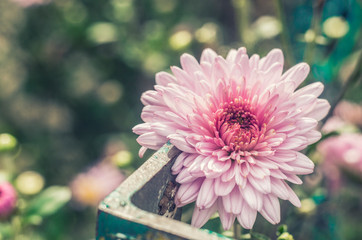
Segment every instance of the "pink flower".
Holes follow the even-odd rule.
[[[100,202],[103,199],[117,187],[125,178],[123,174],[118,170],[118,168],[108,163],[100,163],[84,173],[80,173],[71,183],[70,185],[72,192],[73,198],[78,202],[84,205],[97,206]]]
[[[16,205],[17,197],[16,191],[15,190],[13,186],[8,182],[4,182],[0,183],[0,218],[9,216],[12,211],[13,211]]]
[[[176,180],[180,185],[176,198],[177,207],[196,201],[192,222],[193,226],[200,227],[205,224],[212,214],[218,211],[224,229],[229,229],[236,218],[243,227],[252,229],[258,211],[270,222],[276,225],[280,220],[280,207],[278,198],[288,200],[296,206],[300,206],[300,200],[284,180],[297,184],[303,183],[296,174],[310,174],[315,166],[309,158],[298,152],[321,138],[321,134],[315,129],[319,120],[325,116],[329,109],[329,103],[325,100],[317,98],[323,90],[323,85],[317,82],[295,91],[309,73],[309,66],[305,63],[298,64],[283,74],[283,55],[280,49],[273,49],[264,59],[255,54],[249,58],[245,48],[229,51],[226,60],[209,49],[204,50],[199,64],[195,58],[187,54],[181,56],[182,69],[177,67],[171,67],[173,75],[163,72],[156,74],[155,91],[146,91],[140,99],[145,106],[141,115],[145,123],[135,126],[132,131],[140,135],[137,140],[141,144],[140,155],[148,148],[156,150],[168,141],[182,151],[172,168],[173,174],[177,174]]]
[[[362,126],[362,108],[361,104],[359,104],[343,100],[337,105],[335,109],[334,114],[339,117],[343,120],[347,122],[355,125]]]
[[[328,168],[332,165],[345,168],[358,174],[359,176],[362,172],[362,134],[352,133],[344,134],[338,136],[329,138],[325,140],[318,145],[318,151],[322,154],[324,161],[322,167],[330,169]],[[330,177],[330,174],[327,174],[327,177]]]
[[[324,125],[322,129],[322,132],[328,133],[333,131],[342,132],[348,131],[356,129],[357,126],[362,126],[362,105],[351,102],[349,102],[344,100],[340,102],[339,102],[334,111],[334,115],[330,118],[328,120]]]
[[[321,130],[324,133],[330,133],[334,131],[340,131],[349,126],[348,123],[347,123],[337,116],[333,116],[329,118],[328,119]]]
[[[29,7],[33,5],[38,5],[45,4],[51,1],[52,0],[11,0],[16,3],[22,7]]]

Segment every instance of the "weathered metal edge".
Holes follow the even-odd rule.
[[[129,225],[124,225],[125,222],[134,223],[138,227],[140,232],[154,230],[162,232],[173,238],[169,239],[188,239],[203,240],[208,239],[213,240],[224,239],[231,239],[216,233],[201,229],[195,228],[185,223],[152,213],[143,210],[134,205],[131,200],[133,195],[138,191],[169,162],[173,158],[172,154],[177,154],[180,152],[169,143],[167,143],[161,148],[137,170],[128,178],[113,192],[105,198],[103,202],[99,206],[99,214],[97,226],[97,239],[138,239],[137,236],[122,237],[121,231],[126,229],[118,229],[124,227],[129,227]],[[124,220],[119,222],[116,227],[114,221],[110,226],[109,224],[114,220],[113,217]],[[108,226],[104,223],[99,221],[107,221]],[[107,234],[114,237],[107,238]]]

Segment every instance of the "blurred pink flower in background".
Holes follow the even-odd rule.
[[[87,171],[76,176],[70,185],[73,197],[74,200],[84,205],[92,206],[96,206],[111,192],[126,178],[120,171],[117,167],[109,163],[99,163],[91,168]]]
[[[337,116],[341,119],[347,122],[361,127],[362,125],[362,106],[359,104],[343,100],[336,107],[334,111],[335,116]]]
[[[1,218],[6,217],[13,211],[16,205],[17,197],[16,191],[15,190],[13,186],[8,182],[1,182],[0,185],[0,216]]]
[[[296,91],[297,87],[304,81],[309,72],[309,66],[305,63],[298,64],[283,74],[284,57],[280,49],[273,49],[264,59],[255,54],[249,58],[244,47],[237,50],[231,50],[225,59],[209,49],[204,50],[199,64],[191,55],[185,54],[181,56],[182,69],[177,67],[171,67],[173,75],[163,72],[157,74],[155,91],[146,91],[140,99],[145,106],[141,115],[145,123],[136,126],[133,130],[140,135],[137,140],[142,146],[140,156],[148,148],[156,150],[169,141],[183,152],[178,156],[172,169],[173,173],[178,175],[176,179],[180,186],[176,196],[177,207],[196,201],[192,222],[193,226],[200,227],[205,224],[212,214],[218,211],[224,229],[229,229],[236,218],[243,227],[249,229],[253,227],[258,211],[268,221],[276,225],[280,220],[280,207],[278,198],[286,200],[299,207],[301,202],[285,180],[297,184],[303,183],[296,174],[309,174],[313,172],[314,164],[309,158],[298,152],[320,139],[321,135],[316,129],[317,123],[328,113],[330,103],[317,97],[323,92],[323,84],[318,82],[304,87]]]
[[[52,0],[11,0],[15,3],[21,6],[22,7],[29,7],[33,5],[39,5],[48,3]]]
[[[348,123],[344,121],[340,118],[336,116],[332,116],[332,118],[331,116],[323,126],[322,129],[323,134],[324,133],[329,133],[335,131],[337,131],[344,128],[348,126]]]
[[[362,107],[360,104],[349,102],[344,100],[339,103],[335,108],[333,116],[330,118],[328,120],[322,129],[323,132],[328,133],[334,131],[338,131],[343,132],[357,129],[356,126],[361,127],[362,127]]]
[[[358,176],[362,176],[362,134],[352,133],[347,133],[339,136],[331,137],[323,141],[318,145],[317,149],[321,154],[323,158],[323,162],[321,166],[324,172],[327,179],[329,180],[330,190],[336,192],[341,186],[341,175],[340,168],[350,171]]]

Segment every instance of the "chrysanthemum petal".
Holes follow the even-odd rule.
[[[231,160],[221,161],[220,161],[215,157],[210,157],[207,163],[203,169],[205,176],[212,178],[218,177],[229,169],[231,165]]]
[[[260,66],[260,70],[263,71],[267,70],[271,66],[275,63],[280,63],[280,65],[283,65],[284,63],[284,57],[282,51],[279,49],[272,49],[267,55],[267,56],[261,59],[260,60],[259,64]]]
[[[201,209],[209,208],[214,204],[217,199],[218,196],[215,194],[214,189],[214,179],[205,179],[200,189],[198,196],[196,200],[196,206]]]
[[[140,158],[142,158],[145,153],[146,152],[148,148],[147,148],[143,146],[142,146],[139,151],[139,153],[138,153]]]
[[[153,149],[157,149],[161,147],[167,140],[165,137],[159,135],[154,132],[148,132],[141,135],[137,138],[137,142],[141,145],[145,146],[148,148]]]
[[[303,117],[298,120],[297,120],[296,124],[299,131],[295,133],[298,134],[303,134],[308,132],[316,128],[318,121],[312,118]]]
[[[217,202],[215,202],[210,208],[202,209],[195,207],[192,218],[191,225],[198,228],[202,227],[217,210]]]
[[[193,176],[188,172],[187,168],[183,168],[178,174],[176,178],[176,181],[181,184],[188,183],[195,181],[195,180],[199,178]]]
[[[247,183],[247,181],[246,176],[249,174],[244,171],[244,173],[243,174],[242,170],[246,164],[244,164],[240,166],[239,164],[235,164],[234,168],[235,180],[236,183],[239,187],[244,188]]]
[[[232,166],[226,171],[221,175],[221,180],[225,182],[231,181],[234,177],[235,176],[235,172],[234,167],[235,163],[232,163]]]
[[[235,182],[233,181],[229,181],[225,182],[220,179],[222,178],[216,178],[215,181],[215,186],[214,190],[216,195],[221,196],[225,196],[229,194],[233,189],[235,185]]]
[[[302,145],[306,144],[307,143],[307,139],[299,136],[297,136],[292,138],[288,138],[277,148],[284,150],[291,150],[297,148]]]
[[[201,71],[199,64],[195,58],[189,54],[183,54],[180,58],[181,65],[184,70],[189,74],[193,74],[197,71]]]
[[[274,224],[276,224],[280,222],[280,205],[277,197],[274,196],[270,194],[266,195],[264,195],[263,202],[263,207],[260,212],[263,216],[266,219],[270,222]]]
[[[237,215],[237,218],[242,227],[246,229],[252,229],[253,226],[255,222],[257,214],[257,212],[256,210],[249,207],[249,205],[244,202],[242,205],[242,209],[240,214]]]
[[[264,194],[267,194],[271,192],[271,187],[270,178],[268,176],[263,178],[263,179],[256,178],[252,176],[248,176],[248,180],[253,187],[258,191]]]
[[[278,197],[284,200],[287,200],[289,197],[289,192],[286,186],[286,184],[283,180],[275,178],[271,178],[271,184],[272,192]]]
[[[147,123],[141,123],[143,124],[139,124],[132,128],[132,131],[137,134],[141,135],[149,132],[152,131],[151,124]]]
[[[241,205],[242,200],[241,193],[238,187],[236,186],[231,192],[231,193],[222,197],[222,200],[223,206],[226,212],[235,214],[239,214],[240,213],[242,208],[242,203]]]
[[[273,178],[271,181],[272,181],[272,190],[275,195],[280,198],[284,200],[288,200],[294,205],[297,207],[300,207],[301,205],[300,201],[296,194],[295,193],[290,187],[289,185],[282,180]]]
[[[181,184],[180,187],[179,187],[175,197],[175,203],[177,207],[181,207],[196,200],[199,191],[204,180],[203,178],[199,178],[194,181],[189,183]]]
[[[209,157],[201,156],[203,155],[198,155],[193,161],[189,167],[187,169],[191,176],[192,175],[194,177],[204,177],[205,175],[203,170],[203,166],[208,163],[208,161]]]
[[[310,68],[308,64],[304,63],[300,63],[291,68],[282,75],[281,79],[282,81],[286,81],[290,80],[294,82],[295,82],[295,87],[297,87],[304,81],[308,74],[310,70]]]
[[[248,183],[241,191],[243,199],[244,199],[251,208],[259,211],[262,209],[263,203],[262,197],[261,193],[260,193],[254,189],[250,183]]]
[[[235,220],[235,215],[231,213],[226,212],[223,206],[223,204],[220,198],[218,200],[218,209],[219,215],[222,225],[224,229],[225,230],[226,230],[230,229],[232,225]]]
[[[299,184],[298,185],[303,183],[301,179],[297,176],[295,174],[291,174],[285,173],[286,179],[288,181],[295,184]]]
[[[192,153],[196,153],[196,150],[191,145],[186,142],[185,138],[184,138],[178,134],[171,134],[173,135],[168,135],[168,139],[169,138],[171,143],[177,147],[179,149],[185,152]]]
[[[207,48],[202,52],[200,62],[207,62],[211,64],[212,64],[217,56],[217,55],[212,49],[208,48]]]
[[[314,164],[308,157],[301,153],[297,152],[297,158],[296,160],[289,163],[293,170],[292,172],[295,174],[308,174],[312,173],[314,168]]]
[[[162,97],[156,91],[150,90],[145,92],[144,92],[141,97],[141,102],[145,105],[163,105]]]
[[[307,138],[308,144],[309,145],[315,143],[319,140],[321,139],[322,135],[319,131],[315,130],[312,130],[308,132],[303,135]]]
[[[330,105],[328,101],[324,99],[319,99],[318,98],[317,103],[314,109],[305,116],[311,117],[317,120],[318,121],[324,118],[327,114],[330,108]]]
[[[188,154],[184,152],[183,152],[179,154],[176,159],[173,165],[172,166],[171,171],[172,169],[172,174],[178,174],[181,170],[184,165],[183,165],[185,158],[190,154]]]
[[[269,68],[265,69],[265,72],[263,72],[263,77],[266,84],[269,84],[277,82],[279,80],[282,73],[283,68],[283,64],[278,62],[275,62],[275,63],[269,66]]]
[[[155,77],[156,83],[158,85],[162,86],[166,86],[170,83],[176,83],[177,81],[177,79],[175,77],[168,73],[164,72],[161,72],[157,73]]]
[[[285,183],[287,189],[289,193],[289,195],[288,199],[293,205],[297,207],[301,207],[301,203],[298,197],[295,193],[290,187],[290,186]]]
[[[301,96],[307,94],[311,94],[317,97],[323,92],[324,86],[321,82],[317,82],[310,84],[296,91],[293,95],[294,97]]]

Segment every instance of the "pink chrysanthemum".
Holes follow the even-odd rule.
[[[317,82],[295,91],[309,73],[309,66],[305,63],[298,64],[283,74],[283,55],[280,49],[274,49],[265,57],[260,59],[257,54],[249,58],[244,47],[237,50],[231,50],[225,59],[208,48],[202,54],[200,64],[192,56],[185,54],[181,56],[182,69],[175,67],[171,67],[173,75],[163,72],[156,74],[155,91],[146,91],[140,99],[145,106],[141,115],[145,123],[135,126],[133,131],[140,135],[137,140],[142,146],[140,156],[147,148],[157,149],[169,141],[182,151],[176,160],[172,170],[177,176],[176,180],[180,185],[176,198],[177,207],[196,201],[192,222],[193,226],[202,227],[214,212],[218,211],[223,227],[228,230],[236,218],[244,228],[252,229],[258,211],[271,223],[275,224],[280,221],[280,207],[278,198],[288,200],[296,206],[300,206],[300,200],[284,180],[297,184],[303,183],[296,174],[310,174],[315,166],[309,158],[298,152],[321,138],[321,134],[316,130],[317,122],[325,116],[329,109],[329,103],[325,100],[317,98],[323,90],[323,85]]]
[[[17,195],[15,190],[13,186],[8,182],[1,182],[0,185],[0,217],[6,217],[14,210],[16,203],[17,199]]]

